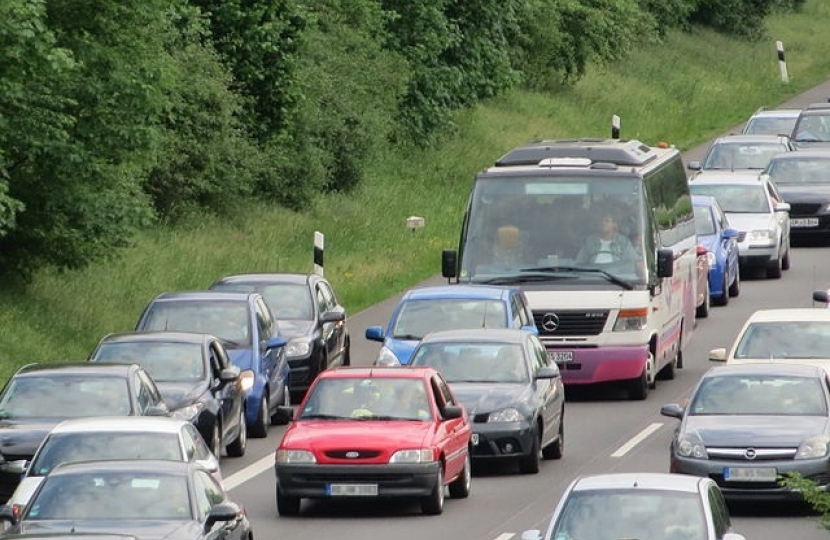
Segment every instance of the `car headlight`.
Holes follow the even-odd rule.
[[[316,464],[316,459],[312,452],[305,450],[301,450],[281,449],[277,451],[276,458],[276,463],[281,464]]]
[[[375,362],[375,365],[384,366],[397,366],[402,365],[400,361],[392,351],[386,347],[382,347]]]
[[[253,388],[255,380],[255,373],[251,370],[245,370],[240,373],[241,384],[243,391],[247,393]]]
[[[522,420],[523,418],[522,414],[515,408],[508,408],[493,412],[488,415],[488,423],[497,423],[518,422]]]
[[[289,358],[296,358],[308,356],[311,350],[311,341],[307,339],[303,339],[301,340],[292,340],[287,343],[285,350],[286,356]]]
[[[709,251],[706,256],[707,258],[707,262],[710,268],[715,267],[717,262],[715,254],[713,252]]]
[[[806,439],[800,445],[794,458],[795,460],[820,458],[825,457],[828,453],[828,449],[830,449],[830,439],[826,436],[818,436]]]
[[[433,450],[426,448],[422,448],[420,449],[406,449],[397,451],[390,457],[389,462],[390,464],[397,463],[427,463],[435,461]]]
[[[178,408],[172,412],[172,416],[179,418],[188,420],[192,420],[198,417],[198,416],[204,408],[204,403],[200,402],[196,402],[184,407]]]
[[[613,330],[615,332],[628,331],[639,331],[645,329],[647,322],[648,308],[639,308],[637,309],[624,309],[620,310],[614,325]]]
[[[705,446],[701,440],[697,436],[689,435],[682,435],[678,437],[675,449],[678,456],[699,459],[708,459],[708,454]]]
[[[748,242],[756,244],[769,244],[774,243],[776,238],[776,234],[775,230],[752,230],[747,234],[747,238]]]

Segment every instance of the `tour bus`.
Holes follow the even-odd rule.
[[[636,140],[601,139],[540,140],[512,150],[475,177],[464,216],[458,251],[446,249],[442,255],[442,275],[452,281],[517,286],[526,292],[540,336],[549,357],[559,365],[565,385],[583,385],[615,381],[625,385],[630,399],[645,399],[657,379],[672,379],[683,363],[682,351],[693,333],[696,305],[696,242],[693,208],[679,151],[665,145],[653,147]]]

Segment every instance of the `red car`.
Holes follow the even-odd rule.
[[[322,372],[312,385],[276,451],[276,497],[278,514],[299,515],[302,498],[328,499],[343,498],[418,498],[424,514],[440,514],[443,510],[445,485],[454,499],[469,496],[471,486],[470,443],[472,430],[466,411],[453,395],[441,373],[430,367],[340,367]]]

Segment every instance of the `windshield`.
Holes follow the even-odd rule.
[[[201,344],[169,342],[105,342],[100,345],[92,360],[97,362],[134,363],[141,365],[151,376],[157,382],[172,382],[197,381],[205,378],[205,365]]]
[[[430,332],[442,330],[481,328],[507,328],[507,314],[504,302],[497,300],[445,298],[433,298],[420,300],[407,300],[402,304],[394,321],[392,331],[392,338],[418,340]]]
[[[178,437],[175,433],[159,433],[144,431],[132,433],[126,432],[90,432],[82,431],[75,433],[59,433],[50,435],[43,444],[29,468],[28,476],[44,476],[60,464],[87,461],[130,459],[149,459],[184,460]]]
[[[332,378],[321,380],[314,386],[299,416],[300,419],[308,419],[380,421],[424,421],[433,419],[431,406],[423,380],[411,378]]]
[[[795,141],[802,142],[830,142],[830,114],[806,114],[801,116],[794,129],[795,133]]]
[[[765,359],[774,358],[797,359],[818,359],[830,357],[827,346],[830,341],[830,321],[782,321],[778,322],[763,322],[752,323],[743,334],[734,354],[736,359]]]
[[[777,185],[782,185],[817,184],[830,185],[830,155],[826,158],[819,158],[787,159],[773,160],[770,164],[767,172]]]
[[[711,208],[708,206],[702,206],[694,205],[694,216],[697,234],[703,236],[713,235],[717,231],[715,230],[714,217]]]
[[[165,300],[153,304],[150,308],[141,331],[173,331],[203,333],[211,334],[218,337],[230,345],[245,347],[251,347],[251,326],[247,303],[243,301],[205,300],[200,301],[188,300],[171,301]]]
[[[259,292],[267,304],[275,319],[292,320],[310,320],[314,319],[312,300],[308,287],[303,284],[282,283],[270,284],[220,283],[212,286],[211,290],[239,292]]]
[[[114,472],[104,471],[59,475],[51,475],[46,477],[40,490],[28,506],[24,521],[59,520],[104,520],[109,521],[127,519],[152,520],[192,520],[189,494],[186,477],[178,475],[165,475],[148,472]]]
[[[131,414],[132,410],[129,388],[126,379],[115,377],[92,377],[88,374],[83,376],[34,376],[16,377],[11,381],[0,399],[0,417],[5,418],[21,418],[42,417],[65,418],[93,416],[119,416]]]
[[[448,382],[524,383],[529,382],[529,374],[523,350],[520,344],[480,343],[428,343],[420,346],[411,360],[410,365],[423,365],[433,367],[442,373]]]
[[[708,377],[703,380],[694,397],[691,406],[690,415],[806,415],[827,416],[827,405],[820,380],[816,378],[795,377],[772,375],[754,375]]]
[[[707,154],[702,168],[713,170],[741,170],[756,169],[761,170],[765,169],[772,158],[776,154],[789,150],[786,146],[781,144],[757,143],[725,143],[714,144]]]
[[[751,119],[743,132],[747,134],[766,135],[784,135],[789,136],[792,132],[798,116],[783,116],[779,117],[773,116],[759,116]]]
[[[669,540],[677,538],[701,540],[707,538],[705,513],[697,494],[668,490],[659,491],[638,488],[614,490],[594,490],[571,493],[558,519],[550,538],[582,540],[634,539],[641,540]]]
[[[472,194],[461,255],[461,280],[485,282],[501,276],[514,276],[522,272],[537,272],[554,267],[571,269],[563,279],[580,280],[608,279],[597,272],[574,272],[580,269],[601,269],[613,276],[632,282],[642,282],[644,208],[640,182],[637,178],[577,177],[514,178],[478,178]]]
[[[693,194],[715,196],[724,212],[729,213],[771,213],[771,208],[763,185],[760,181],[756,184],[700,184],[690,183],[690,189]]]

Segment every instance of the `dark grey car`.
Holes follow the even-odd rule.
[[[789,473],[798,473],[824,489],[830,485],[830,397],[827,372],[821,366],[771,362],[763,363],[717,366],[706,372],[693,392],[686,408],[676,404],[663,405],[660,414],[679,419],[670,447],[670,472],[708,477],[715,480],[727,498],[750,500],[800,499],[800,494],[782,486],[780,480]]]
[[[790,227],[792,236],[819,236],[830,237],[830,144],[825,148],[814,148],[779,154],[773,157],[765,171],[775,184],[784,201],[790,205]]]

